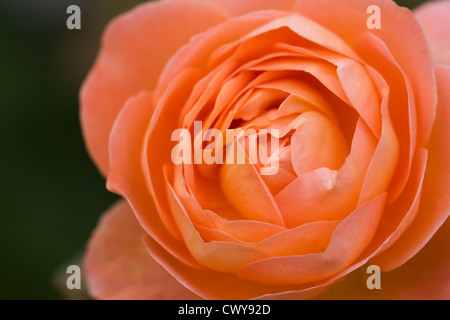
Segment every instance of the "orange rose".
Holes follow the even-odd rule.
[[[81,120],[88,149],[101,172],[106,176],[108,189],[125,197],[105,215],[89,244],[84,265],[90,292],[94,298],[179,299],[199,297],[213,299],[295,299],[312,297],[326,290],[321,298],[450,298],[450,263],[449,225],[448,221],[422,250],[448,217],[450,209],[450,144],[450,128],[444,124],[450,117],[450,45],[448,31],[449,0],[421,9],[418,13],[430,34],[431,46],[427,42],[422,26],[411,12],[387,0],[168,0],[145,4],[111,22],[104,36],[101,52],[81,91]],[[255,129],[251,136],[235,139],[234,146],[245,154],[246,163],[173,163],[173,133],[182,128],[193,134],[196,121],[201,121],[203,132],[209,128],[223,134],[228,129]],[[263,174],[266,163],[252,156],[251,138],[259,144],[265,130],[279,130],[271,138],[279,138],[279,148],[269,156],[277,161],[276,174]],[[367,262],[378,265],[384,273],[382,290],[369,291],[359,274]],[[381,11],[379,27],[369,28],[367,8],[374,5]],[[214,148],[217,156],[221,140],[195,135],[190,143],[199,138]],[[437,10],[442,12],[435,19],[430,16]]]

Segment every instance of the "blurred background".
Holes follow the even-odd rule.
[[[59,291],[55,276],[58,272],[64,276],[66,267],[83,253],[86,243],[100,216],[118,197],[106,191],[105,181],[94,166],[86,152],[80,129],[78,91],[96,56],[103,28],[115,16],[145,1],[133,0],[0,0],[0,299],[60,299],[65,297]],[[66,12],[68,5],[78,5],[81,10],[81,30],[67,30],[66,21],[69,16]],[[396,0],[398,4],[411,8],[428,1],[418,0]]]

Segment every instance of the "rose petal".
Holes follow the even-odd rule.
[[[353,47],[359,39],[366,31],[375,34],[385,43],[401,67],[410,78],[417,101],[417,113],[420,120],[418,131],[418,145],[423,147],[430,136],[435,115],[435,109],[437,98],[435,92],[435,81],[428,47],[423,30],[415,17],[408,9],[399,7],[394,1],[376,0],[345,0],[339,1],[317,0],[298,0],[296,10],[303,15],[317,22],[335,33]],[[366,22],[369,16],[366,12],[368,7],[376,4],[381,9],[382,25],[380,30],[368,30]],[[401,29],[401,33],[392,31]]]
[[[328,29],[303,15],[291,14],[291,15],[275,19],[251,32],[244,38],[250,38],[254,36],[268,31],[269,30],[273,30],[281,28],[288,28],[300,37],[320,46],[349,57],[357,59],[358,58],[356,54],[348,44],[341,38],[337,36],[334,32],[330,31],[332,28]]]
[[[337,67],[336,74],[338,77],[340,89],[346,97],[341,98],[342,94],[338,94],[338,90],[334,89],[330,81],[327,83],[324,82],[326,88],[336,94],[343,101],[352,105],[358,113],[365,121],[377,137],[380,137],[381,125],[381,115],[379,111],[379,99],[371,79],[368,74],[367,66],[360,62],[356,58],[349,59],[335,52],[321,48],[311,48],[297,47],[284,44],[278,45],[282,48],[291,50],[300,54],[313,57],[317,59],[322,59]],[[356,86],[355,79],[358,79]]]
[[[274,298],[279,297],[281,298],[286,296],[290,297],[305,298],[310,297],[317,293],[321,286],[316,286],[312,288],[309,286],[281,286],[277,287],[260,284],[239,278],[233,274],[218,272],[211,270],[198,270],[191,268],[177,260],[163,249],[153,240],[149,237],[145,237],[144,241],[149,251],[154,258],[158,262],[181,283],[198,295],[207,299],[237,299],[242,300],[255,298],[259,298],[263,299],[269,295],[274,295]]]
[[[327,117],[317,112],[310,111],[302,113],[300,122],[291,138],[291,153],[293,167],[298,177],[304,173],[323,167],[333,170],[338,170],[343,164],[348,154],[348,147],[338,125]]]
[[[246,160],[246,164],[223,164],[221,168],[220,179],[221,188],[228,199],[241,214],[248,219],[275,224],[284,228],[284,222],[277,205],[272,195],[258,172],[255,168],[253,164],[249,164],[249,159],[245,156]],[[238,149],[234,153],[244,152],[239,143],[233,143],[231,147]]]
[[[266,253],[272,256],[280,256],[301,255],[320,252],[325,250],[335,229],[339,225],[340,221],[318,221],[315,222],[304,224],[298,227],[286,230],[278,233],[259,242],[256,246],[257,249]]]
[[[391,117],[387,122],[391,122],[398,140],[398,152],[394,150],[398,155],[398,162],[389,187],[389,202],[393,201],[399,197],[407,181],[416,148],[424,147],[417,144],[417,134],[418,116],[416,110],[416,106],[415,93],[408,75],[395,60],[387,46],[377,37],[371,33],[367,33],[359,40],[358,45],[359,51],[374,68],[376,68],[386,81],[386,86],[383,90],[385,96],[381,108],[384,117]],[[389,138],[384,144],[388,143],[392,144],[393,140]],[[386,131],[386,118],[383,124],[385,131]],[[389,102],[388,106],[388,110],[386,110],[385,102]],[[395,150],[395,145],[389,148]],[[385,100],[388,95],[389,101]],[[390,175],[385,176],[390,179]],[[391,167],[394,161],[391,161]],[[390,167],[388,171],[392,170]]]
[[[118,171],[118,174],[114,175],[117,180],[122,179],[123,188],[132,196],[136,193],[142,193],[142,190],[148,190],[153,198],[159,215],[164,224],[173,236],[181,238],[173,220],[166,198],[166,193],[165,188],[159,187],[164,184],[164,174],[163,169],[167,163],[172,163],[171,154],[171,150],[174,145],[171,140],[172,133],[177,127],[177,119],[173,117],[173,113],[180,108],[191,91],[193,84],[198,81],[199,75],[198,70],[192,69],[185,69],[173,79],[166,93],[159,101],[157,109],[153,113],[151,120],[149,119],[145,123],[141,118],[133,120],[143,128],[137,127],[143,131],[136,132],[135,124],[131,121],[125,124],[129,129],[126,129],[134,139],[127,143],[130,145],[119,145],[117,148],[118,158],[124,154],[120,154],[120,148],[126,150],[135,144],[142,143],[133,149],[133,154],[129,154],[128,162],[133,160],[135,169],[141,168],[140,178],[146,186],[138,188],[135,182]],[[124,167],[129,168],[131,172],[133,167],[127,163],[117,163],[117,171]],[[117,131],[117,141],[123,140],[120,133]],[[114,181],[111,174],[107,181]],[[144,199],[136,199],[140,202],[144,202]],[[136,113],[133,117],[140,117]],[[113,141],[113,135],[111,135],[111,141]],[[111,142],[111,150],[114,149]],[[136,191],[132,190],[136,187]],[[111,166],[113,162],[111,159]]]
[[[450,214],[450,170],[448,170],[448,164],[450,160],[450,128],[447,123],[450,118],[450,93],[448,89],[450,85],[450,66],[436,66],[436,73],[438,81],[438,91],[439,99],[438,112],[432,136],[428,145],[429,151],[429,159],[426,172],[420,207],[416,217],[411,225],[395,244],[381,255],[374,258],[373,263],[377,264],[385,270],[391,270],[399,266],[408,260],[413,256],[424,246]]]
[[[273,196],[275,196],[289,184],[293,182],[295,180],[296,176],[289,170],[287,170],[281,167],[281,163],[280,162],[280,167],[275,175],[265,175],[261,176],[264,181],[269,189]],[[290,162],[290,157],[289,160]]]
[[[245,14],[250,12],[262,10],[281,10],[292,11],[295,4],[296,0],[244,0],[246,1],[238,0],[203,0],[204,2],[213,3],[223,8],[228,12],[236,16]]]
[[[311,74],[318,79],[321,83],[345,102],[349,103],[348,99],[340,83],[336,73],[336,67],[327,61],[323,61],[318,59],[307,59],[303,57],[280,57],[264,61],[255,65],[251,70],[257,70],[261,71],[268,70],[292,70],[303,71]]]
[[[372,290],[369,296],[366,281],[368,276],[365,272],[367,266],[358,271],[354,271],[363,265],[372,257],[396,241],[410,224],[417,212],[422,187],[423,176],[427,158],[427,151],[422,149],[418,154],[413,165],[411,177],[406,187],[406,192],[393,204],[387,206],[380,221],[378,229],[370,244],[351,267],[344,271],[340,274],[330,279],[325,283],[332,283],[350,272],[352,272],[348,280],[344,280],[344,284],[336,284],[337,289],[342,287],[351,292],[332,289],[330,295],[325,294],[320,297],[331,297],[341,299],[346,299],[352,296],[357,299],[368,298],[374,298],[379,295],[378,290]],[[394,281],[392,287],[389,282],[389,292],[385,291],[381,293],[381,297],[388,297],[386,293],[392,294],[397,292]],[[386,287],[383,281],[382,288]],[[383,280],[386,274],[382,274]],[[413,278],[409,274],[409,279]],[[340,296],[335,296],[338,292]],[[355,278],[354,274],[358,275]]]
[[[249,244],[246,242],[238,239],[223,231],[194,224],[194,225],[196,229],[199,233],[202,239],[207,242],[226,242],[239,244],[244,245]]]
[[[194,35],[222,22],[227,18],[227,14],[221,9],[208,3],[204,3],[193,1],[159,1],[145,4],[115,19],[108,27],[104,35],[101,51],[94,66],[86,80],[80,93],[81,107],[81,121],[87,147],[95,162],[105,176],[109,170],[107,145],[110,131],[116,117],[126,100],[131,96],[142,90],[153,90],[164,66],[171,56]]]
[[[344,220],[336,229],[330,241],[330,243],[324,252],[305,255],[299,255],[280,257],[273,257],[260,260],[247,264],[240,269],[238,275],[245,279],[275,285],[312,282],[325,279],[338,273],[350,265],[363,251],[368,245],[374,234],[384,207],[387,194],[383,194],[366,203],[357,209]]]
[[[216,229],[223,231],[232,236],[243,241],[250,242],[257,242],[267,238],[285,230],[285,229],[279,226],[272,224],[257,221],[249,220],[239,220],[229,221],[222,218],[213,212],[209,211],[205,211],[205,213],[209,219]]]
[[[254,77],[254,73],[250,72],[241,72],[237,76],[230,79],[223,84],[220,89],[216,98],[213,110],[206,120],[205,125],[208,128],[213,124],[217,116],[227,110],[227,107],[237,100],[243,90],[246,86]]]
[[[196,167],[199,165],[185,165],[184,176],[186,183],[186,187],[199,204],[204,210],[209,210],[216,213],[225,219],[233,220],[242,219],[242,215],[229,203],[221,189],[217,187],[219,183],[218,179],[209,179],[194,171],[194,166]]]
[[[392,124],[389,113],[388,108],[389,95],[388,92],[383,100],[381,108],[383,116],[382,125],[382,130],[380,139],[372,160],[367,172],[360,196],[359,204],[363,203],[377,195],[386,191],[393,176],[397,165],[398,165],[399,149],[399,143]]]
[[[448,240],[450,236],[450,220],[448,220],[422,250],[410,260],[402,266],[392,271],[381,273],[381,290],[369,290],[366,285],[367,278],[371,275],[366,273],[367,266],[373,264],[372,262],[351,273],[346,279],[341,282],[336,284],[325,292],[316,297],[318,299],[323,299],[327,300],[332,299],[363,299],[372,300],[376,299],[385,300],[450,300],[450,256],[442,253],[450,252],[450,243]]]
[[[372,247],[377,249],[370,254],[373,256],[385,250],[397,241],[400,236],[404,233],[414,220],[418,211],[422,192],[423,183],[428,157],[428,152],[426,149],[418,150],[412,166],[410,177],[404,191],[399,199],[397,199],[394,203],[387,205],[385,211],[381,220],[379,229],[372,243]]]
[[[182,120],[182,124],[186,127],[190,127],[195,120],[202,120],[199,115],[208,104],[215,99],[230,76],[230,74],[234,69],[234,64],[226,63],[208,74],[196,83],[190,96],[188,101],[185,104],[179,116]],[[252,73],[243,73],[245,74],[240,74],[229,83],[229,91],[238,90],[248,82],[252,77]],[[206,122],[203,126],[205,130],[210,127],[210,123]],[[218,113],[218,108],[212,108],[213,112]],[[229,99],[234,97],[234,95],[230,95],[229,97],[224,96]]]
[[[381,102],[379,99],[372,81],[363,65],[352,59],[340,58],[334,58],[331,60],[337,67],[337,71],[342,87],[351,103],[355,109],[369,126],[376,137],[380,137],[381,127],[381,122],[379,108]]]
[[[356,208],[358,202],[359,194],[363,184],[364,178],[376,147],[377,142],[373,134],[363,120],[359,119],[354,136],[350,153],[347,158],[344,164],[339,171],[333,171],[327,168],[322,168],[303,174],[276,195],[275,198],[282,214],[287,227],[294,227],[306,222],[321,221],[339,220],[344,218]]]
[[[209,59],[212,53],[219,47],[224,44],[240,39],[249,32],[261,25],[286,14],[286,13],[275,11],[261,11],[259,12],[254,12],[244,16],[240,16],[229,20],[224,23],[201,34],[193,38],[190,43],[179,50],[166,65],[161,75],[159,83],[155,93],[156,99],[159,99],[164,93],[174,77],[184,69],[188,67],[201,69],[205,69],[208,64]]]
[[[255,79],[250,85],[255,86],[258,88],[263,88],[271,90],[279,90],[288,94],[290,94],[296,97],[305,103],[313,106],[324,113],[330,116],[330,118],[334,118],[332,110],[328,102],[321,93],[323,93],[314,84],[310,79],[300,72],[296,71],[266,71]]]
[[[166,182],[167,192],[172,212],[176,222],[182,234],[184,240],[190,252],[201,265],[214,270],[224,272],[236,272],[239,268],[248,263],[254,261],[267,257],[267,255],[253,248],[238,243],[218,241],[206,242],[202,239],[189,218],[188,210],[193,208],[186,208],[183,204],[183,198],[180,199],[170,184]],[[177,186],[178,192],[182,197],[186,197],[186,193],[181,195],[179,181]]]
[[[152,100],[152,96],[144,92],[130,99],[122,110],[115,124],[114,129],[111,135],[110,146],[111,171],[107,181],[107,185],[109,189],[122,195],[131,205],[141,225],[144,229],[170,252],[186,263],[195,266],[200,267],[189,254],[185,245],[175,239],[179,236],[173,222],[167,218],[163,222],[158,214],[145,178],[145,174],[141,164],[141,158],[144,142],[144,134],[150,120],[152,111],[149,105]],[[172,226],[172,234],[168,231],[168,226]]]
[[[378,228],[368,247],[364,251],[354,262],[350,267],[322,283],[324,285],[333,283],[362,266],[371,258],[394,243],[405,230],[410,225],[416,214],[422,188],[423,174],[427,159],[427,154],[426,150],[422,149],[415,160],[412,170],[411,178],[406,187],[407,191],[411,191],[401,197],[393,204],[387,205],[380,220]]]
[[[446,0],[440,1],[433,1],[425,3],[414,10],[414,13],[424,27],[426,36],[430,45],[431,52],[435,62],[447,64],[450,64],[450,33],[447,31],[450,30],[450,1]]]
[[[141,236],[146,233],[140,226],[134,215],[133,211],[125,201],[119,201],[103,216],[88,245],[84,262],[84,269],[90,294],[97,299],[119,300],[124,299],[194,299],[199,298],[184,287],[152,258],[141,241]]]
[[[269,107],[278,104],[276,103],[282,101],[287,98],[287,93],[278,90],[262,89],[256,89],[249,92],[248,96],[246,96],[246,100],[241,100],[236,108],[237,111],[235,115],[236,118],[240,118],[247,121],[255,118],[261,114],[265,110]]]

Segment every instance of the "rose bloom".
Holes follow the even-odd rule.
[[[84,264],[89,293],[97,299],[296,299],[313,298],[450,299],[450,221],[446,222],[450,209],[450,126],[446,123],[450,118],[450,1],[428,3],[414,13],[387,0],[167,0],[147,3],[113,20],[104,35],[100,53],[81,90],[81,121],[87,147],[98,168],[107,179],[108,189],[124,197],[103,216],[87,247]],[[174,164],[170,155],[175,144],[170,138],[175,129],[193,130],[194,121],[203,121],[203,130],[215,128],[223,132],[229,128],[278,129],[280,138],[279,169],[275,175],[261,175],[262,164]],[[366,285],[368,265],[381,267],[381,290],[369,290]],[[380,8],[380,29],[369,28],[370,13],[367,9],[374,4]]]

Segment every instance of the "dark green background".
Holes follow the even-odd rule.
[[[2,0],[0,4],[0,223],[0,299],[58,299],[62,297],[55,288],[54,275],[57,269],[66,267],[74,256],[83,252],[85,244],[96,224],[100,215],[117,197],[105,190],[105,181],[99,174],[86,153],[81,134],[78,115],[78,90],[96,55],[102,31],[106,23],[116,15],[130,9],[142,1],[84,0]],[[66,8],[73,3],[80,6],[82,14],[82,29],[69,31],[66,27]],[[404,1],[397,3],[412,8],[425,1]]]

